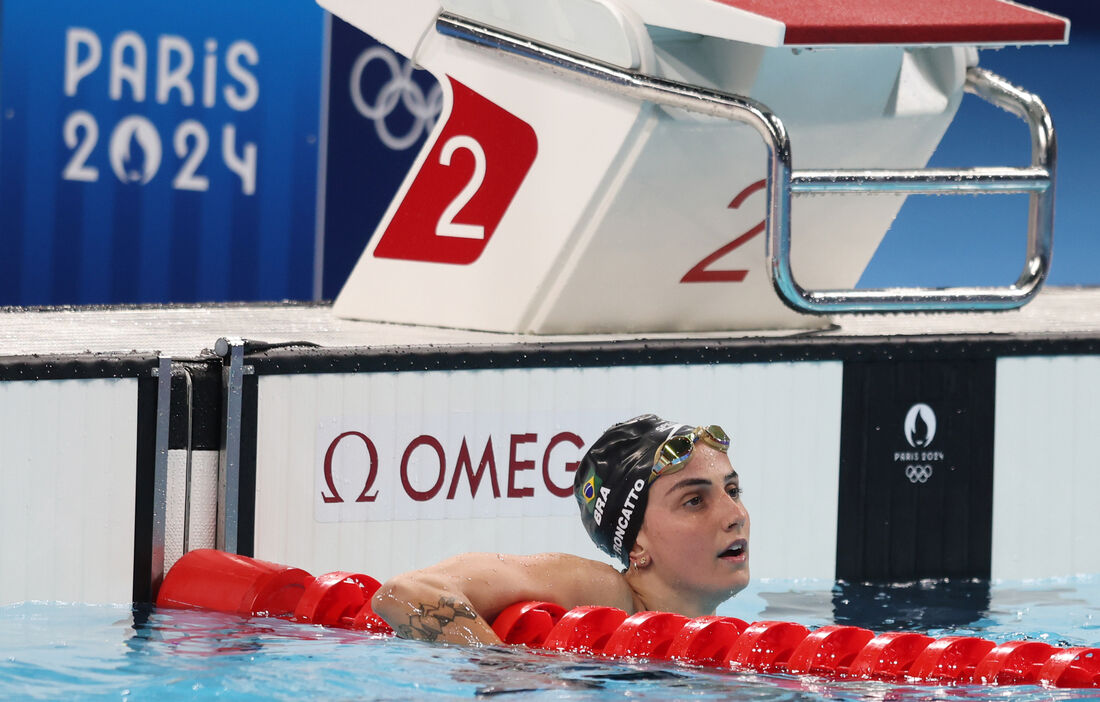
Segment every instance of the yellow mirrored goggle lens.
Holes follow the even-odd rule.
[[[730,438],[722,428],[716,425],[711,425],[704,428],[700,428],[699,431],[704,441],[713,447],[723,452],[727,452],[730,444]]]
[[[652,472],[653,477],[678,470],[690,458],[695,442],[701,439],[714,448],[724,453],[728,451],[730,440],[727,434],[718,425],[711,425],[706,427],[697,427],[692,433],[675,436],[667,440],[659,447],[656,455]]]
[[[659,447],[653,469],[654,475],[659,475],[686,462],[690,457],[694,442],[694,435],[682,435],[673,437],[666,441]]]

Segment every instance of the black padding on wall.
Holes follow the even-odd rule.
[[[138,603],[151,602],[154,596],[151,578],[153,558],[153,545],[152,541],[154,501],[158,380],[151,376],[138,379],[137,404],[137,436],[135,478],[134,559],[132,595],[133,601]]]
[[[843,385],[837,560],[836,578],[849,581],[892,582],[948,577],[985,578],[990,577],[992,508],[995,358],[933,361],[897,361],[845,362]]]

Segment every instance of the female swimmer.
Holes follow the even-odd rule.
[[[712,614],[718,605],[747,586],[749,579],[748,548],[750,518],[741,498],[739,479],[728,458],[729,438],[719,426],[697,427],[669,422],[653,415],[644,415],[612,426],[588,450],[575,473],[574,492],[585,528],[598,547],[624,564],[622,572],[602,562],[560,553],[519,556],[469,552],[430,567],[400,575],[384,583],[372,600],[373,610],[405,638],[458,643],[501,643],[489,624],[505,607],[519,601],[548,600],[568,609],[584,605],[611,606],[633,613],[648,610],[674,612],[690,617]]]

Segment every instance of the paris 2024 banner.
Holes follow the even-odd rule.
[[[124,0],[2,0],[0,13],[0,305],[33,305],[207,301],[212,300],[309,299],[314,295],[318,164],[326,14],[312,2],[292,0],[193,0],[183,3]]]

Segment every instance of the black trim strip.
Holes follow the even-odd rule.
[[[1094,355],[1100,353],[1100,337],[1055,335],[1018,336],[977,335],[925,337],[820,337],[806,336],[760,339],[695,339],[544,343],[483,346],[463,345],[391,347],[345,347],[323,348],[301,345],[264,348],[246,345],[246,361],[257,374],[335,373],[551,367],[578,367],[696,363],[738,363],[816,361],[928,360],[947,358],[983,358],[1032,355]]]
[[[132,593],[134,602],[151,602],[153,596],[151,583],[154,481],[155,466],[158,380],[150,375],[138,379],[137,406],[137,435],[135,477],[135,498],[133,555],[133,582]]]
[[[1007,335],[881,336],[869,337],[815,336],[816,331],[776,338],[692,339],[568,342],[544,342],[524,344],[357,347],[320,347],[308,342],[270,344],[258,341],[246,341],[246,361],[259,374],[334,373],[418,370],[454,370],[495,368],[582,367],[692,363],[746,363],[763,362],[892,360],[932,360],[942,358],[979,358],[1034,355],[1100,355],[1100,336],[1055,334]],[[117,355],[65,355],[0,356],[0,380],[84,379],[146,376],[157,366],[156,354]]]
[[[238,553],[247,556],[254,556],[256,497],[257,439],[258,425],[258,379],[253,375],[247,375],[243,377],[242,390],[242,411],[239,482]]]
[[[27,380],[86,379],[135,377],[151,376],[152,370],[157,367],[158,360],[156,354],[112,355],[88,354],[57,354],[57,355],[0,356],[0,381]]]

